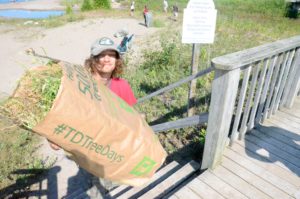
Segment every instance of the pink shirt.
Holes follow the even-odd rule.
[[[121,78],[112,78],[110,84],[109,88],[116,94],[125,101],[131,106],[133,106],[137,101],[129,84],[127,81]]]

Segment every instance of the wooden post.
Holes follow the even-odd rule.
[[[213,168],[220,162],[226,142],[232,117],[233,110],[237,93],[239,80],[240,76],[240,68],[238,68],[230,71],[222,70],[217,69],[215,73],[215,77],[212,84],[212,88],[211,101],[209,110],[209,114],[207,132],[205,142],[202,164],[200,169]]]
[[[193,116],[195,112],[195,107],[194,109],[195,102],[196,84],[197,80],[195,79],[190,82],[190,85],[188,97],[188,117]],[[200,44],[193,44],[192,57],[191,71],[191,75],[193,75],[197,73],[198,71],[199,60],[200,52]]]

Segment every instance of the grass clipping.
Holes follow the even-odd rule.
[[[26,73],[21,79],[16,89],[11,97],[1,104],[0,109],[0,114],[4,116],[12,121],[19,126],[27,129],[31,129],[44,119],[47,114],[51,108],[60,86],[62,74],[62,70],[60,66],[52,63],[45,66],[41,66],[28,71]]]

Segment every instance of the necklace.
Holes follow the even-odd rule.
[[[105,86],[109,86],[110,82],[111,79],[109,78],[101,78],[101,80],[104,84]]]

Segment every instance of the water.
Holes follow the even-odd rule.
[[[9,10],[0,10],[0,17],[10,18],[14,18],[33,19],[43,19],[47,18],[51,16],[60,16],[64,14],[66,12],[57,10],[38,11],[29,10],[11,9],[7,9]],[[0,0],[2,1],[4,0]]]
[[[0,0],[0,4],[10,3],[15,2],[25,2],[29,0]]]

